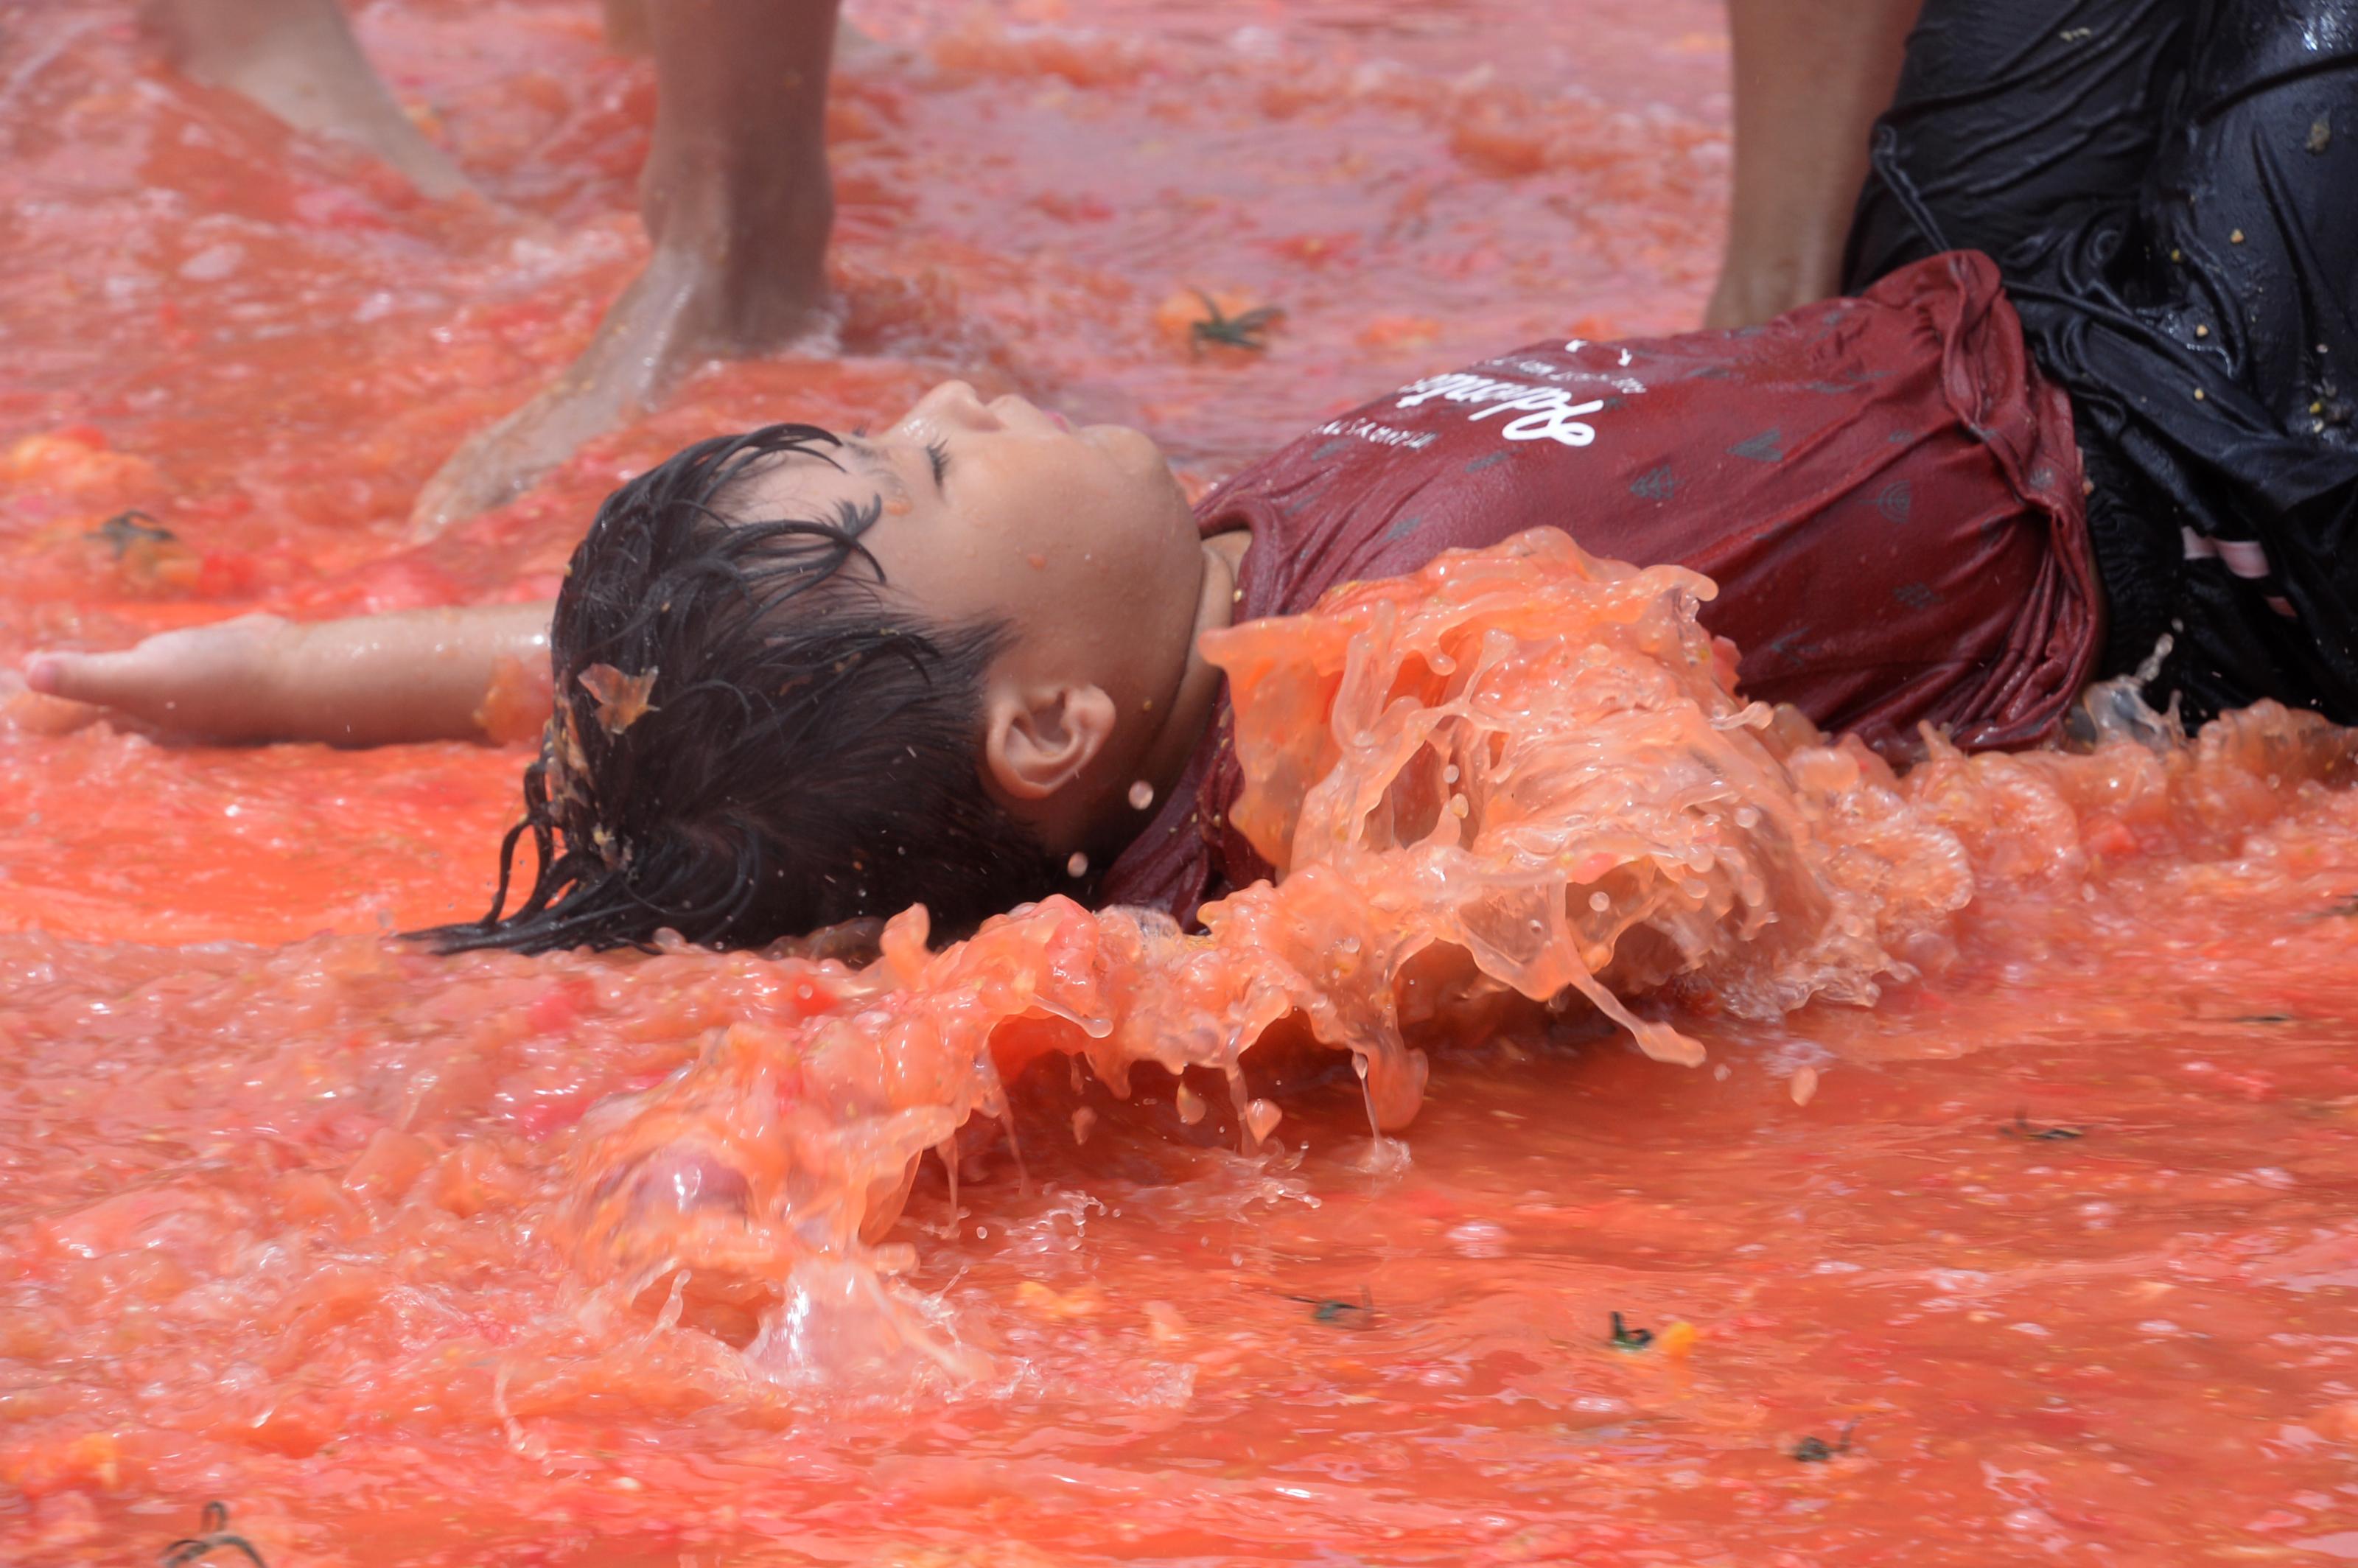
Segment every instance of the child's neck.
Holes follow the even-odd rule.
[[[1216,535],[1203,542],[1205,572],[1184,665],[1170,692],[1152,702],[1159,721],[1142,753],[1140,777],[1152,788],[1154,806],[1159,807],[1176,788],[1215,714],[1224,687],[1224,672],[1205,659],[1201,647],[1202,633],[1231,625],[1240,594],[1238,585],[1240,560],[1251,540],[1248,533],[1237,531]],[[1123,839],[1133,836],[1145,818],[1132,811],[1124,815]]]

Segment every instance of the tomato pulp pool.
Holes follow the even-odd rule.
[[[1950,758],[1890,781],[1855,753],[1744,710],[1679,622],[1672,578],[1646,592],[1541,557],[1448,568],[1400,607],[1408,709],[1368,708],[1352,802],[1273,790],[1249,807],[1261,832],[1356,827],[1261,903],[1238,903],[1234,947],[1208,969],[1155,957],[1168,937],[1052,903],[968,947],[929,958],[905,924],[867,970],[810,955],[436,959],[385,933],[474,911],[524,754],[471,747],[169,749],[102,729],[0,731],[0,1559],[27,1564],[144,1562],[211,1501],[272,1564],[2321,1563],[2358,1556],[2358,807],[2332,738],[2279,713],[2244,715],[2159,756],[2118,741],[2090,758]],[[1707,0],[1416,6],[1402,0],[859,2],[830,118],[843,321],[826,350],[715,371],[527,499],[425,546],[403,542],[407,499],[465,433],[554,374],[640,257],[630,185],[646,140],[645,67],[608,55],[583,0],[401,0],[358,12],[361,30],[413,110],[500,204],[432,207],[380,171],[157,71],[124,4],[19,7],[0,58],[0,645],[94,644],[261,607],[312,617],[549,591],[596,497],[672,447],[782,414],[850,426],[951,373],[1142,426],[1192,483],[1379,389],[1556,330],[1588,338],[1685,324],[1709,278],[1725,187],[1725,36]],[[1711,838],[1666,829],[1545,883],[1653,935],[1607,955],[1585,926],[1519,948],[1499,933],[1538,873],[1495,851],[1507,805],[1463,736],[1428,752],[1376,716],[1470,722],[1431,653],[1554,594],[1596,628],[1595,667],[1665,692],[1666,726],[1707,720],[1752,783]],[[1309,1036],[1173,1044],[1201,1017],[1269,1021],[1307,998],[1355,1041],[1385,1033],[1341,969],[1314,974],[1405,849],[1451,854],[1462,898],[1389,912],[1490,938],[1493,983],[1372,1060]],[[1231,641],[1246,730],[1303,735],[1287,668],[1331,668],[1368,603]],[[1168,327],[1195,289],[1287,312],[1264,353],[1199,352]],[[1058,954],[1144,978],[1147,1006],[1061,991]],[[1802,862],[1744,837],[1804,818],[1824,855]],[[172,549],[92,533],[128,510],[170,531]],[[1605,1011],[1516,1011],[1585,977]],[[1808,929],[1744,927],[1747,910],[1802,911]],[[895,1019],[898,1034],[852,1037],[847,1020]]]

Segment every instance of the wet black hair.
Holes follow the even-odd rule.
[[[1055,888],[1056,873],[1034,835],[988,795],[980,775],[981,680],[1008,635],[1003,623],[936,625],[897,599],[862,538],[882,504],[843,503],[833,517],[733,517],[730,503],[759,469],[795,453],[836,464],[841,438],[815,426],[783,424],[696,443],[612,492],[573,557],[555,610],[550,643],[556,702],[540,756],[524,773],[525,816],[501,843],[499,888],[484,918],[417,934],[444,952],[645,946],[665,928],[701,946],[743,948],[924,903],[938,939]],[[537,869],[521,905],[505,914],[515,852],[529,834]]]

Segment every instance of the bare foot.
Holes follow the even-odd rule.
[[[429,537],[456,521],[514,498],[588,438],[656,404],[686,373],[706,359],[766,353],[826,323],[825,254],[834,210],[825,147],[825,95],[836,30],[837,0],[701,0],[698,5],[649,5],[644,11],[657,70],[657,124],[640,182],[641,215],[654,251],[644,271],[612,306],[584,354],[546,392],[468,441],[427,485],[412,512],[413,536]],[[635,7],[614,7],[627,26]]]
[[[427,197],[446,200],[473,189],[456,164],[409,119],[366,59],[337,0],[152,0],[147,15],[163,37],[178,68],[196,81],[235,91],[298,131],[352,141],[388,163]]]
[[[467,439],[422,489],[411,511],[411,537],[427,540],[457,522],[512,501],[568,459],[582,443],[656,406],[687,373],[713,358],[738,357],[776,347],[827,323],[820,290],[806,287],[799,299],[769,298],[754,321],[730,305],[715,265],[691,254],[660,249],[608,312],[585,351],[552,384],[518,409]]]
[[[655,131],[640,182],[641,214],[654,250],[645,270],[611,308],[585,353],[547,391],[467,442],[427,485],[412,513],[413,536],[429,537],[456,521],[514,498],[588,438],[656,404],[686,373],[706,359],[768,352],[826,323],[825,253],[834,211],[825,148],[825,95],[836,30],[837,0],[702,0],[701,5],[645,7],[658,83]]]

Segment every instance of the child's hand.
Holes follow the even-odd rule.
[[[24,667],[25,683],[32,692],[103,709],[103,717],[174,738],[243,741],[276,739],[285,726],[279,683],[291,626],[275,614],[248,614],[225,622],[153,635],[125,651],[94,654],[42,651],[30,655]],[[65,728],[52,717],[38,725],[44,729]]]
[[[503,669],[547,671],[551,604],[545,601],[400,611],[301,624],[260,613],[153,636],[126,650],[101,654],[43,651],[27,659],[21,690],[11,700],[6,674],[0,671],[0,714],[20,730],[58,732],[98,718],[168,739],[228,742],[286,741],[357,747],[441,741],[507,740],[535,691],[545,717],[546,687],[503,689],[511,714],[490,734],[481,711]]]

